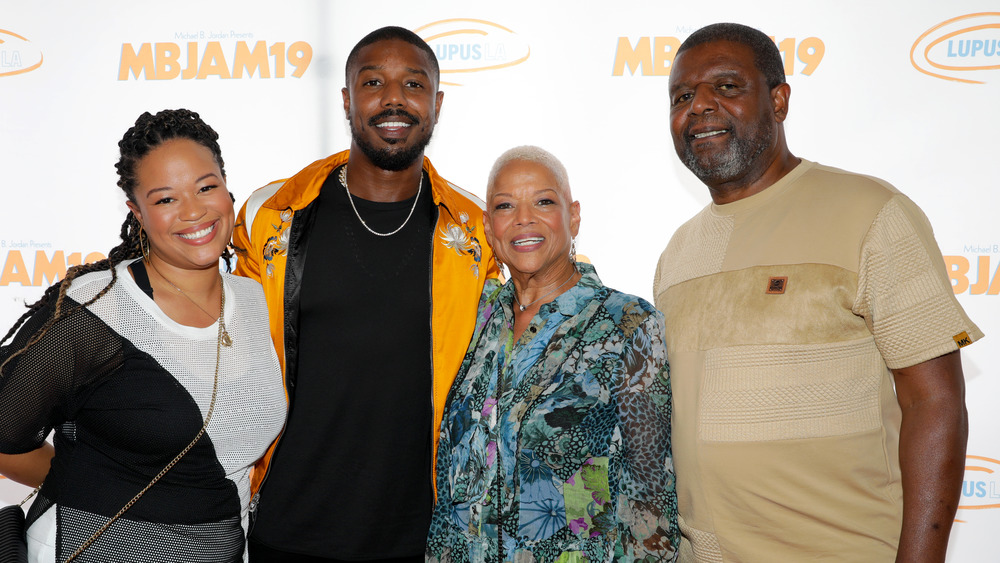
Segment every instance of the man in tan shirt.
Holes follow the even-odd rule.
[[[715,24],[694,32],[679,48],[669,79],[671,130],[677,155],[708,187],[714,202],[676,231],[660,260],[654,283],[655,304],[665,313],[674,402],[673,441],[682,540],[680,561],[716,562],[885,561],[943,561],[962,483],[967,432],[963,374],[958,349],[983,336],[956,301],[927,218],[912,201],[886,182],[799,159],[788,150],[783,129],[790,93],[777,47],[763,32],[737,24]]]

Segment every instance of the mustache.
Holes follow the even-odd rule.
[[[722,118],[710,118],[708,119],[703,119],[688,125],[684,132],[684,137],[690,139],[692,136],[692,130],[696,128],[696,127],[709,126],[732,130],[733,126],[730,120]]]
[[[373,127],[377,124],[377,122],[385,118],[392,117],[406,117],[413,125],[417,125],[420,123],[420,119],[416,116],[402,109],[387,109],[369,118],[368,122],[368,126]]]

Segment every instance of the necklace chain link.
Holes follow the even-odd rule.
[[[522,311],[547,297],[567,284],[578,272],[578,271],[574,265],[574,271],[572,272],[570,277],[557,287],[542,296],[527,304],[522,305],[517,295],[516,287],[515,286],[514,297],[521,312]]]
[[[224,295],[224,284],[220,274],[220,286],[222,294],[218,319],[221,334],[220,339],[221,344],[228,347],[232,345],[232,340],[226,328],[224,317],[225,296]],[[172,282],[161,273],[150,260],[148,263],[159,276],[162,279],[167,283],[204,313],[214,319],[215,317],[201,306],[192,298]]]
[[[353,197],[349,189],[347,181],[347,167],[345,164],[341,169],[338,176],[340,183],[344,186],[348,199],[355,214],[361,223],[371,234],[382,237],[394,235],[404,228],[412,216],[418,203],[419,197],[421,192],[423,176],[423,171],[421,170],[417,193],[410,211],[403,223],[396,229],[388,233],[384,233],[378,232],[369,227],[356,208]]]

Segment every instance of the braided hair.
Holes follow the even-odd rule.
[[[121,226],[120,235],[121,243],[111,249],[106,259],[69,268],[63,279],[47,289],[39,300],[28,306],[27,310],[0,341],[0,345],[11,338],[24,323],[36,312],[54,301],[54,310],[51,316],[26,343],[24,347],[8,357],[0,367],[0,375],[7,364],[41,339],[51,326],[74,313],[88,306],[108,292],[117,280],[116,266],[121,262],[141,257],[140,234],[142,226],[130,210]],[[179,138],[189,139],[203,145],[211,151],[224,179],[225,170],[217,133],[194,112],[186,109],[162,110],[154,115],[146,112],[139,116],[134,126],[128,129],[119,143],[120,160],[115,164],[119,178],[117,184],[124,192],[129,201],[136,203],[134,191],[137,186],[136,167],[146,155],[166,141]],[[67,309],[63,309],[66,293],[74,279],[84,274],[109,269],[112,277],[107,286],[86,302]],[[222,255],[229,269],[232,254],[227,246]]]

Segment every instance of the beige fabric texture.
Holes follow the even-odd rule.
[[[983,336],[956,301],[928,221],[915,204],[884,181],[805,161],[764,192],[724,206],[710,205],[679,229],[659,260],[654,285],[656,304],[665,315],[673,392],[673,444],[683,541],[680,560],[710,563],[795,561],[885,562],[894,559],[901,521],[902,499],[898,453],[899,412],[890,369],[911,366],[957,349],[955,336],[965,332],[973,341]]]

